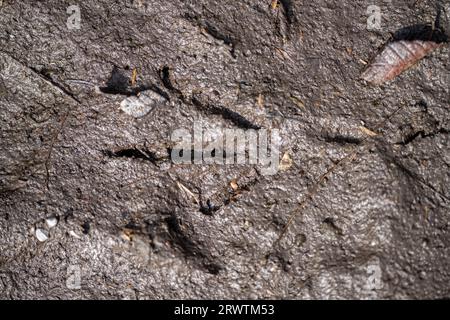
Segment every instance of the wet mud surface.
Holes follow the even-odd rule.
[[[359,78],[377,53],[404,28],[419,24],[432,25],[436,20],[436,4],[428,1],[282,1],[272,8],[270,0],[216,1],[80,1],[80,29],[67,28],[69,1],[0,1],[0,299],[77,298],[89,299],[236,298],[312,299],[325,298],[450,298],[450,87],[449,43],[445,43],[396,79],[374,87]],[[206,129],[280,130],[280,157],[284,158],[276,175],[264,175],[256,165],[180,164],[171,163],[172,133],[178,129],[192,130],[194,122]],[[151,108],[137,118],[120,109],[125,98],[134,101],[145,94]],[[367,30],[367,8],[374,3],[382,9],[381,30]],[[444,10],[440,19],[444,33],[450,30],[449,13]]]

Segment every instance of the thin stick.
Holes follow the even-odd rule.
[[[272,244],[272,249],[276,247],[284,237],[293,221],[302,210],[305,206],[308,201],[311,200],[318,191],[319,188],[322,184],[334,171],[348,160],[350,164],[352,162],[357,158],[358,150],[356,150],[351,153],[345,156],[329,168],[325,173],[321,175],[319,179],[311,188],[300,202],[298,207],[292,211],[289,217],[288,221],[276,241]],[[379,131],[383,127],[385,126],[387,122],[404,107],[404,104],[394,111],[387,117],[377,125],[375,131]],[[366,137],[362,139],[362,143],[363,142],[372,137]]]

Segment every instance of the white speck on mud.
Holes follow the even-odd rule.
[[[48,227],[51,228],[55,227],[58,223],[58,219],[55,217],[50,217],[45,220]]]
[[[49,236],[47,231],[42,229],[36,229],[35,232],[36,238],[41,242],[46,242],[44,241],[48,240]]]
[[[122,101],[120,105],[120,109],[127,114],[132,116],[138,118],[142,117],[146,115],[152,110],[159,105],[160,105],[167,101],[164,97],[155,92],[151,90],[149,90],[140,93],[138,96],[132,96],[127,98]]]
[[[69,234],[73,237],[77,239],[81,239],[82,238],[78,235],[72,230],[68,232],[70,233]]]

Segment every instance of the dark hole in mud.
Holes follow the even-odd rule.
[[[221,208],[219,207],[221,206],[214,205],[210,199],[208,199],[205,204],[202,203],[200,208],[200,212],[206,215],[212,215]]]
[[[394,41],[406,40],[409,41],[417,40],[428,41],[432,41],[438,43],[444,43],[448,42],[448,37],[443,30],[434,28],[429,25],[419,24],[406,27],[400,29],[393,34]]]

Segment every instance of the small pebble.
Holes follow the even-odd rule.
[[[55,227],[58,223],[58,219],[55,217],[51,217],[46,219],[46,223],[49,228],[51,228]]]
[[[75,233],[75,232],[71,230],[69,233],[71,236],[77,239],[81,239],[81,237]]]
[[[48,232],[46,230],[40,229],[36,229],[35,234],[39,242],[44,242],[49,239]]]
[[[127,98],[122,101],[120,105],[120,109],[127,114],[133,117],[138,118],[142,117],[146,115],[154,108],[166,102],[166,99],[157,93],[151,90],[149,90],[140,93],[139,96],[132,96]]]

